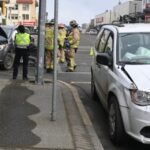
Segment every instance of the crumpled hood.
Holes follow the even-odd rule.
[[[7,39],[8,38],[6,33],[0,26],[0,35],[6,38]]]
[[[150,91],[150,65],[125,65],[125,69],[136,85],[139,90],[146,91]]]

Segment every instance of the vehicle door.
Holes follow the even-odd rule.
[[[106,106],[106,101],[108,89],[108,75],[109,77],[108,73],[111,68],[105,65],[99,64],[97,61],[96,65],[97,69],[96,70],[96,77],[97,85],[99,90],[98,91],[99,96],[100,94],[101,100],[104,106]],[[106,53],[112,57],[113,43],[113,36],[112,32],[108,30],[104,30],[104,32],[99,44],[99,53]]]

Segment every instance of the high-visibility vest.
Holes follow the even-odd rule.
[[[29,46],[30,42],[30,35],[27,33],[16,33],[15,38],[15,43],[17,47],[22,48],[27,48]]]
[[[53,50],[54,48],[54,30],[51,28],[46,28],[45,33],[45,49],[48,50]]]
[[[77,34],[78,33],[79,38],[75,43],[74,41],[73,32],[70,33],[68,37],[68,39],[70,44],[70,48],[78,48],[80,40],[80,34],[78,29],[74,29],[72,30],[76,30]]]

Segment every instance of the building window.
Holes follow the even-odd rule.
[[[16,20],[18,20],[18,14],[11,14],[11,19]]]
[[[23,14],[22,16],[23,20],[29,20],[29,14]]]
[[[18,4],[15,4],[15,6],[10,9],[14,10],[18,10]]]
[[[23,10],[25,11],[29,11],[29,4],[23,4]]]

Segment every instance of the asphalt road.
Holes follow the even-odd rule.
[[[81,39],[80,46],[76,55],[76,59],[77,67],[75,72],[71,73],[66,72],[67,66],[66,68],[66,63],[58,65],[58,80],[61,80],[67,82],[71,84],[77,88],[81,99],[88,113],[96,131],[100,140],[101,140],[103,146],[105,150],[149,150],[150,146],[148,145],[144,145],[130,138],[127,139],[126,144],[122,145],[118,147],[112,144],[109,138],[108,131],[107,115],[105,111],[102,107],[100,102],[96,102],[92,100],[91,95],[91,87],[90,89],[91,83],[90,85],[91,76],[90,69],[92,57],[90,55],[89,57],[90,48],[93,47],[95,40],[96,37],[93,35],[81,35]],[[12,70],[8,71],[0,71],[0,78],[11,78],[12,76]],[[29,71],[29,75],[34,77],[35,73],[35,67],[31,65],[30,64]],[[52,74],[49,74],[45,73],[44,77],[48,78],[52,78]],[[21,77],[21,68],[19,77]],[[31,94],[29,90],[27,94]],[[7,87],[10,88],[12,87]],[[32,126],[32,121],[31,124]]]

